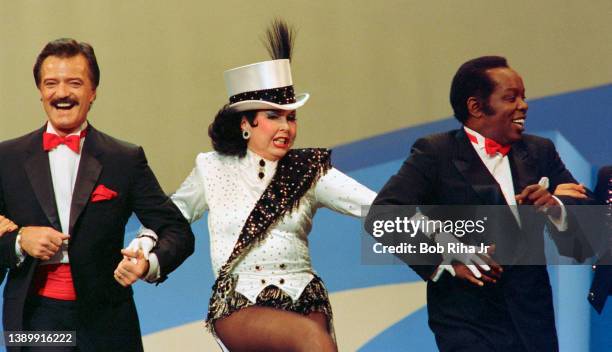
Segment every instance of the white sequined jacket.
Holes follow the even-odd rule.
[[[365,216],[361,210],[362,205],[370,205],[375,197],[375,193],[336,169],[332,168],[319,179],[301,199],[298,208],[287,214],[269,228],[266,239],[253,247],[234,268],[232,273],[238,277],[236,290],[253,302],[261,291],[271,284],[285,291],[294,301],[298,299],[304,289],[312,279],[314,272],[311,266],[307,237],[312,227],[312,220],[318,208],[325,207],[343,214],[355,216]],[[224,156],[214,152],[202,153],[197,156],[195,167],[177,191],[171,198],[181,211],[187,220],[192,223],[201,217],[205,211],[209,211],[208,220],[212,266],[216,275],[231,253],[247,217],[271,180],[276,169],[277,162],[265,160],[249,150],[246,157]]]

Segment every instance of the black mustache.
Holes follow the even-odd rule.
[[[64,104],[79,105],[78,101],[73,99],[69,97],[66,97],[58,99],[52,101],[51,104],[52,105],[57,107],[58,104]]]

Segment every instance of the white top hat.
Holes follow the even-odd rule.
[[[224,72],[224,76],[230,104],[229,107],[235,111],[241,111],[265,109],[290,110],[294,110],[302,106],[309,98],[309,93],[303,93],[295,96],[292,83],[290,64],[289,59],[280,59],[256,63],[228,70]]]

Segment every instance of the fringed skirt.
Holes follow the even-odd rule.
[[[314,312],[320,312],[325,314],[327,318],[328,328],[333,339],[335,340],[335,336],[333,326],[332,311],[327,291],[321,279],[315,275],[311,282],[307,285],[297,301],[294,302],[289,295],[279,288],[271,285],[262,290],[254,303],[238,292],[234,290],[235,279],[232,279],[231,289],[224,293],[220,292],[219,286],[213,287],[213,296],[210,301],[206,325],[210,332],[216,335],[214,329],[214,322],[218,319],[226,317],[241,309],[253,306],[269,307],[297,313],[303,315],[307,315]]]

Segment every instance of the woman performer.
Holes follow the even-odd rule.
[[[230,351],[336,351],[331,308],[324,284],[312,268],[307,239],[316,210],[322,206],[344,214],[361,217],[361,205],[370,205],[376,194],[332,167],[330,161],[330,151],[325,149],[292,149],[297,132],[296,110],[308,100],[309,94],[294,95],[290,67],[290,58],[293,33],[283,21],[275,21],[267,34],[268,50],[274,59],[228,70],[224,74],[230,102],[221,108],[209,128],[214,151],[197,155],[195,168],[171,198],[189,222],[194,222],[207,211],[213,269],[217,275],[209,305],[207,326]]]

